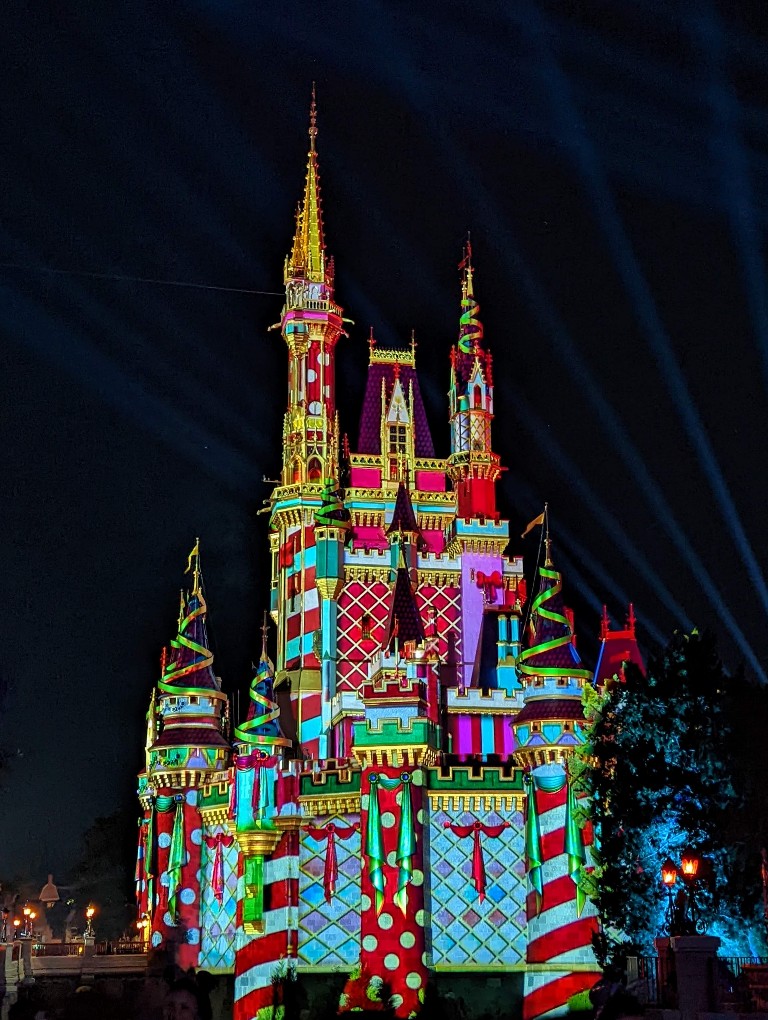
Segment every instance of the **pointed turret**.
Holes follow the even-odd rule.
[[[317,116],[314,86],[310,110],[309,147],[303,198],[298,210],[291,253],[286,258],[284,272],[286,299],[279,326],[288,348],[288,407],[284,422],[282,485],[313,483],[319,485],[324,477],[338,477],[338,427],[335,402],[335,379],[334,348],[343,331],[342,310],[334,301],[334,277],[333,260],[326,255],[321,206],[318,159],[316,147]]]
[[[484,331],[479,315],[480,307],[474,296],[472,256],[471,246],[468,239],[460,267],[462,274],[461,314],[458,344],[451,350],[451,380],[449,398],[451,421],[451,453],[448,459],[449,471],[456,492],[457,516],[464,519],[497,519],[495,485],[501,470],[499,457],[491,449],[491,423],[493,419],[493,387],[491,354],[483,345]]]
[[[245,721],[240,725],[235,727],[235,739],[241,744],[241,753],[247,753],[256,746],[272,753],[279,753],[281,748],[290,748],[292,741],[283,734],[279,723],[280,710],[274,696],[274,666],[267,652],[267,639],[268,627],[265,613],[265,619],[262,629],[263,639],[261,653],[255,676],[251,682],[249,694],[249,706]]]
[[[594,674],[595,687],[602,688],[607,683],[617,678],[623,680],[624,667],[631,662],[645,674],[645,664],[636,640],[636,621],[633,605],[630,603],[624,628],[612,629],[606,606],[603,606],[603,614],[601,622],[601,643]]]
[[[223,767],[228,758],[229,746],[222,733],[222,716],[227,699],[213,670],[213,654],[209,648],[206,623],[207,607],[203,592],[198,539],[189,557],[187,572],[193,575],[192,589],[187,600],[182,596],[178,634],[171,642],[172,652],[157,686],[159,694],[155,710],[162,724],[160,731],[149,749],[149,767],[152,775],[178,769],[203,771]]]
[[[310,109],[309,147],[303,199],[297,213],[295,234],[291,254],[285,264],[285,281],[300,279],[315,283],[327,283],[332,285],[332,278],[328,279],[326,272],[324,234],[320,193],[320,180],[316,147],[317,127],[316,89],[313,85]]]
[[[517,748],[516,756],[521,763],[532,767],[561,760],[579,742],[583,716],[581,701],[584,683],[592,679],[592,673],[584,667],[574,644],[572,627],[562,596],[562,577],[552,564],[551,544],[548,534],[545,540],[546,557],[544,565],[539,567],[539,589],[531,605],[528,646],[517,656],[517,669],[525,685],[524,706],[515,718],[513,724]]]

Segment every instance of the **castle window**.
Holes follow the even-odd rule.
[[[541,724],[537,722],[533,722],[532,725],[532,732],[536,733],[540,733],[541,731]]]
[[[542,677],[536,676],[533,681],[533,687],[544,687],[544,681]]]
[[[361,640],[365,641],[369,641],[372,639],[371,626],[371,617],[369,613],[364,613],[361,618],[360,628],[361,636]]]
[[[567,722],[564,722],[563,727],[564,732],[571,732],[571,723]]]
[[[389,426],[389,454],[405,454],[407,451],[407,426],[400,424]]]
[[[308,481],[316,481],[322,479],[322,467],[320,461],[316,458],[310,458],[308,465]]]
[[[568,687],[568,678],[564,677],[558,677],[557,682],[557,687]]]

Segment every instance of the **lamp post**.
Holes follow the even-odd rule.
[[[21,920],[15,917],[13,921],[14,933],[14,940],[19,938],[20,934],[19,929],[21,925]]]
[[[95,913],[95,907],[90,903],[85,912],[86,920],[86,928],[84,933],[85,937],[93,938],[95,934],[92,923],[92,920]]]
[[[668,893],[668,902],[663,925],[664,934],[671,936],[692,935],[702,935],[706,933],[706,924],[700,910],[696,895],[698,883],[698,873],[702,857],[693,850],[689,847],[682,853],[679,873],[673,861],[668,856],[661,866],[661,874],[662,882]],[[682,885],[675,895],[678,873],[682,879]]]
[[[2,919],[0,931],[0,942],[7,943],[9,931],[8,930],[8,921],[10,913],[9,908],[5,907],[2,910]]]
[[[142,945],[145,949],[148,941],[149,933],[149,919],[144,913],[136,923],[136,925]]]

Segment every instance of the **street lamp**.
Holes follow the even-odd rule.
[[[49,909],[54,907],[60,900],[59,892],[56,886],[53,882],[53,876],[49,873],[47,882],[42,888],[38,898]]]
[[[22,934],[23,937],[27,938],[31,937],[31,920],[32,910],[28,905],[24,905],[23,912],[24,922]]]
[[[671,936],[692,935],[703,935],[706,931],[706,923],[701,914],[696,895],[699,868],[701,863],[701,856],[689,847],[682,853],[679,872],[674,862],[668,856],[661,866],[661,874],[662,882],[668,893],[668,902],[664,920],[664,933]],[[674,893],[679,873],[684,884]]]
[[[149,920],[146,915],[142,915],[140,919],[136,923],[136,925],[142,945],[146,945],[149,935]]]
[[[14,939],[17,939],[21,936],[19,930],[21,923],[20,919],[14,918],[13,922],[14,932]]]
[[[95,913],[95,907],[90,903],[85,912],[86,920],[87,922],[84,936],[93,938],[95,933],[92,924],[92,920]]]

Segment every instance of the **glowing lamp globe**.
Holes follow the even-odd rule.
[[[669,857],[661,864],[661,870],[662,882],[667,888],[671,888],[675,885],[677,878],[677,869],[673,861]]]
[[[693,850],[689,848],[683,852],[681,859],[681,866],[684,879],[689,880],[695,879],[700,865],[700,856]]]

